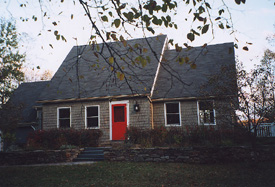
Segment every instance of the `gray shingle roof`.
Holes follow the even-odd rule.
[[[23,83],[19,85],[19,86],[14,92],[9,101],[10,102],[17,107],[22,106],[22,118],[23,118],[21,122],[25,123],[36,122],[36,110],[32,107],[41,105],[35,102],[38,100],[39,96],[43,90],[47,85],[50,81],[41,81],[39,82],[35,82]]]
[[[116,42],[108,43],[120,67],[125,73],[125,77],[122,81],[118,81],[116,72],[112,72],[111,67],[105,62],[104,57],[108,62],[110,55],[107,46],[103,44],[93,45],[77,46],[73,47],[52,79],[49,85],[41,95],[39,99],[40,101],[47,100],[56,100],[82,98],[100,97],[109,96],[140,94],[150,94],[158,64],[158,61],[165,45],[166,35],[162,35],[148,38],[147,39],[155,53],[154,55],[147,43],[146,39],[136,39],[127,41],[127,46],[126,48],[122,42]],[[150,63],[147,62],[146,66],[143,67],[142,63],[137,63],[137,57],[141,55],[146,59],[150,59]],[[98,54],[102,51],[102,55]]]
[[[160,68],[152,98],[152,99],[169,98],[201,97],[205,95],[209,95],[214,96],[218,92],[214,92],[215,87],[208,84],[208,79],[214,75],[220,74],[222,70],[225,66],[229,67],[233,67],[235,71],[234,44],[232,43],[223,43],[225,44],[210,45],[205,47],[195,47],[189,50],[183,49],[180,53],[175,50],[169,50],[165,51],[164,55],[164,59]],[[177,61],[178,57],[188,57],[190,62],[195,62],[197,68],[192,69],[189,64],[183,63],[182,65]],[[231,77],[225,77],[225,74],[224,77],[217,79],[215,84],[226,84],[226,82],[232,82],[236,83],[236,80]],[[226,95],[236,94],[232,88],[231,92],[222,93]],[[203,85],[207,85],[203,88],[202,87]]]

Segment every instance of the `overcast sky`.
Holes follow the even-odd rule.
[[[0,0],[0,17],[7,19],[14,19],[16,22],[17,29],[20,34],[22,39],[20,44],[21,46],[20,50],[26,52],[27,58],[27,67],[34,67],[39,66],[43,69],[49,69],[55,72],[73,46],[87,44],[91,34],[91,26],[86,16],[84,17],[84,11],[77,1],[74,7],[70,0],[60,6],[56,6],[52,0],[53,3],[46,3],[46,6],[40,7],[37,0],[30,0],[25,8],[20,7],[19,1],[15,0]],[[185,14],[188,9],[181,3],[178,8],[178,14],[175,18],[178,24],[178,30],[166,29],[160,29],[156,30],[156,34],[167,34],[169,39],[173,39],[180,44],[187,42],[191,45],[197,46],[206,43],[212,44],[230,42],[236,42],[235,38],[238,38],[240,48],[235,50],[236,54],[246,67],[251,68],[255,63],[259,63],[265,49],[270,48],[274,50],[266,41],[267,36],[275,33],[275,8],[273,0],[254,0],[246,1],[246,5],[237,5],[231,0],[225,0],[229,7],[232,14],[233,23],[237,32],[231,35],[226,31],[216,29],[214,40],[210,32],[202,37],[196,38],[195,42],[188,42],[186,35],[190,27],[191,21],[185,21]],[[53,30],[57,30],[66,37],[67,42],[57,41],[53,34]],[[31,17],[36,14],[38,20],[36,22],[32,19],[27,22],[21,22],[20,17]],[[248,52],[242,50],[242,47],[246,45],[246,41],[253,43]],[[47,11],[50,18],[41,16],[41,8]],[[132,32],[133,38],[142,37],[142,33],[138,32]],[[57,21],[57,27],[52,24],[53,20]],[[214,11],[215,7],[219,7],[218,3],[213,5]],[[71,20],[71,14],[74,14],[74,18]],[[53,44],[53,49],[48,45]],[[211,3],[216,1],[210,0]]]

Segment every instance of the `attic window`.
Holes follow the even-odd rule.
[[[180,103],[178,102],[174,102],[172,103],[165,103],[164,107],[165,109],[164,108],[165,114],[165,125],[168,126],[179,126],[181,125],[180,108]]]
[[[58,122],[57,127],[60,128],[70,128],[71,124],[70,116],[70,112],[71,108],[69,107],[61,107],[63,108],[58,108],[57,111]]]
[[[214,101],[212,100],[210,101],[199,101],[198,103],[199,107],[198,105],[199,111],[199,124],[204,125],[216,125],[215,118]]]
[[[86,118],[85,127],[88,128],[99,128],[99,118],[100,120],[99,113],[99,106],[97,105],[93,106],[87,106],[86,109]]]

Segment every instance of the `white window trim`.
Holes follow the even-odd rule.
[[[165,122],[165,126],[169,127],[174,126],[181,126],[182,125],[181,120],[181,103],[179,102],[165,102],[164,105],[164,114]],[[167,124],[167,120],[166,105],[168,103],[178,103],[179,105],[179,124]]]
[[[214,108],[215,104],[214,106],[214,100],[198,100],[197,103],[197,111],[198,121],[198,125],[206,125],[207,126],[212,125],[216,125],[216,113]],[[212,101],[213,103],[213,111],[214,119],[214,123],[205,123],[201,124],[200,119],[200,115],[199,102],[202,101]]]
[[[85,107],[85,129],[100,129],[100,105],[88,105],[86,106]],[[98,127],[88,127],[87,116],[87,108],[89,107],[98,107]]]
[[[119,104],[126,104],[127,110],[127,128],[128,128],[130,123],[128,122],[130,122],[129,107],[129,100],[126,100],[122,101],[110,101],[109,106],[109,115],[110,131],[110,140],[112,140],[112,105]]]
[[[70,129],[71,127],[71,120],[72,122],[71,117],[71,107],[61,107],[57,107],[57,128],[59,129],[60,128],[59,123],[59,109],[68,109],[69,108],[70,110]]]

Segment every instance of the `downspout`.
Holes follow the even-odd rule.
[[[150,103],[150,107],[151,111],[150,109],[151,113],[151,128],[154,129],[154,117],[153,104],[151,99],[150,96],[147,96],[148,99]]]

